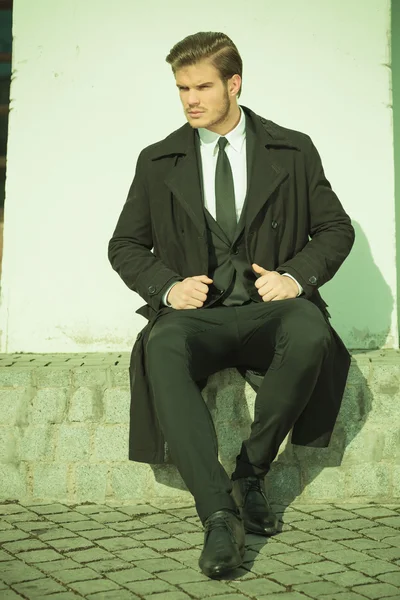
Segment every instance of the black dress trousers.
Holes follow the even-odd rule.
[[[232,479],[253,475],[263,476],[268,472],[281,444],[306,405],[313,391],[322,365],[334,341],[329,325],[318,308],[308,300],[300,298],[246,304],[241,306],[217,306],[192,310],[177,310],[161,315],[152,328],[145,350],[146,370],[157,416],[173,461],[188,489],[194,497],[197,512],[203,524],[209,515],[220,509],[237,510],[232,494],[232,481],[218,459],[218,443],[213,420],[196,382],[220,370],[238,366],[256,369],[268,369],[257,392],[254,417],[249,438],[243,441]]]

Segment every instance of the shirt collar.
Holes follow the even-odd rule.
[[[242,148],[246,135],[246,121],[243,109],[239,106],[241,117],[237,126],[231,131],[224,136],[235,151],[240,152]],[[205,128],[198,128],[199,137],[200,137],[201,146],[211,149],[215,152],[218,140],[221,136],[220,134],[213,132]]]

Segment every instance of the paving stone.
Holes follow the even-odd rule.
[[[119,532],[128,532],[138,534],[152,533],[146,526],[146,525],[138,521],[134,521],[130,520],[131,521],[120,522],[116,522],[112,524],[112,528]],[[157,530],[161,532],[159,537],[167,537],[168,534],[159,530]]]
[[[352,550],[344,549],[339,551],[325,552],[320,553],[329,560],[344,564],[350,564],[355,562],[364,560],[366,558],[365,554]]]
[[[46,562],[42,562],[37,565],[39,569],[47,573],[51,573],[55,571],[66,569],[75,569],[79,567],[79,563],[75,562],[68,558],[63,558],[65,559],[54,561]]]
[[[106,573],[110,571],[126,569],[132,566],[127,562],[123,560],[117,558],[113,558],[108,560],[100,560],[93,562],[88,563],[90,568],[100,573]]]
[[[320,538],[335,541],[339,541],[347,539],[354,539],[359,537],[359,532],[355,532],[350,530],[343,529],[339,527],[329,529],[325,529],[321,531],[317,531],[316,533]]]
[[[2,600],[20,600],[21,598],[21,596],[14,591],[10,589],[6,589],[8,590],[2,590],[1,597]]]
[[[331,509],[333,510],[315,511],[313,512],[313,516],[323,519],[327,521],[342,521],[347,520],[352,518],[356,518],[356,515],[353,515],[350,511],[338,509]]]
[[[350,569],[348,570],[332,574],[325,574],[324,578],[344,587],[351,587],[355,585],[365,584],[370,583],[376,581],[372,578],[367,576],[362,573]]]
[[[67,539],[65,538],[77,537],[77,534],[66,529],[61,527],[55,527],[47,530],[43,533],[36,533],[37,537],[38,537],[43,541],[47,542],[52,540]]]
[[[107,578],[108,578],[122,585],[128,582],[144,580],[154,578],[155,576],[144,570],[138,567],[131,568],[107,573]],[[165,575],[164,573],[160,573],[160,575]]]
[[[0,531],[0,544],[4,544],[4,542],[11,542],[17,540],[24,540],[28,538],[29,538],[28,534],[23,531],[19,531],[19,529],[7,529],[4,531]]]
[[[130,562],[139,561],[143,559],[150,559],[159,557],[159,554],[153,550],[149,548],[134,548],[130,550],[117,551],[113,551],[120,559],[125,560]]]
[[[307,519],[309,520],[300,521],[296,522],[296,528],[305,531],[311,532],[315,532],[321,530],[326,530],[332,528],[332,523],[326,520],[320,519]]]
[[[341,543],[347,547],[359,551],[370,549],[384,549],[390,547],[390,543],[381,542],[377,540],[373,540],[365,538],[357,538],[352,540],[342,540]],[[393,538],[384,538],[386,541]]]
[[[382,581],[386,583],[388,583],[398,587],[400,590],[400,569],[399,571],[387,573],[378,576],[377,578]]]
[[[394,586],[387,583],[371,583],[366,585],[356,586],[354,587],[354,591],[360,593],[368,598],[376,600],[380,600],[384,596],[398,596],[399,592],[399,588]]]
[[[372,518],[391,516],[396,516],[396,511],[388,509],[382,506],[375,506],[371,507],[364,507],[353,510],[355,512],[363,517]]]
[[[276,593],[271,594],[258,596],[257,600],[306,600],[307,597],[299,592],[295,591],[290,592]],[[218,596],[218,600],[222,600],[223,597]]]
[[[277,560],[281,561],[287,564],[294,566],[299,565],[305,563],[314,563],[318,561],[322,561],[323,557],[313,553],[305,551],[298,551],[294,553],[282,554],[277,555]]]
[[[98,592],[103,592],[105,596],[109,590],[121,590],[122,588],[116,583],[110,580],[101,578],[99,579],[95,579],[84,581],[69,582],[69,587],[74,590],[83,595],[84,597],[88,595],[94,594]]]
[[[325,577],[326,574],[337,573],[345,570],[346,568],[345,566],[328,560],[324,560],[319,562],[314,563],[302,564],[298,567],[302,569],[317,575],[321,575]]]
[[[104,529],[100,524],[95,521],[90,520],[86,520],[84,521],[80,521],[68,523],[66,523],[62,526],[69,530],[76,532],[86,531],[100,529],[98,530]]]
[[[383,540],[387,537],[392,537],[398,535],[398,530],[390,527],[380,526],[370,528],[366,528],[358,531],[359,535],[370,537],[379,540]]]
[[[87,567],[80,567],[77,569],[70,569],[52,572],[52,577],[62,583],[67,584],[84,580],[94,579],[102,577],[95,571]]]
[[[49,521],[42,521],[36,520],[38,521],[30,521],[18,523],[18,528],[24,531],[35,534],[37,532],[43,533],[45,531],[56,527],[56,524]]]
[[[81,536],[93,541],[93,540],[97,542],[99,540],[113,538],[118,536],[118,532],[113,529],[103,527],[99,529],[86,530],[82,531],[82,530],[78,532]]]
[[[139,581],[124,582],[126,583],[123,585],[136,594],[141,597],[147,595],[153,594],[157,594],[160,592],[172,591],[176,591],[176,588],[167,582],[157,578],[147,580]]]
[[[86,596],[86,600],[140,600],[139,596],[138,596],[132,592],[125,590],[119,589],[121,590],[111,590],[105,593],[101,592],[90,594]]]
[[[325,595],[324,593],[321,597],[321,600],[365,600],[365,596],[361,596],[360,594],[350,591]]]
[[[99,560],[110,559],[114,558],[112,553],[100,548],[95,547],[87,550],[78,551],[74,551],[68,554],[71,559],[80,563],[87,563]]]
[[[307,532],[299,531],[291,530],[293,531],[288,531],[284,533],[279,533],[279,541],[283,543],[290,544],[297,544],[301,542],[317,540],[320,538]]]
[[[192,547],[192,545],[185,542],[179,539],[170,538],[168,539],[149,541],[146,542],[146,545],[158,552],[164,552],[170,550],[175,550],[188,549]]]
[[[13,585],[14,589],[19,593],[30,598],[35,598],[42,599],[46,595],[50,593],[62,592],[66,590],[64,587],[52,579],[47,578],[21,583],[17,583]]]
[[[130,516],[118,511],[106,511],[104,512],[91,514],[91,518],[98,523],[104,523],[109,524],[119,522],[128,521],[132,520]]]
[[[359,530],[366,527],[377,526],[379,526],[379,524],[365,518],[354,518],[346,520],[341,520],[340,525],[343,528],[353,530]]]
[[[179,519],[173,515],[165,513],[159,513],[157,514],[153,514],[141,516],[139,517],[140,521],[148,526],[151,525],[155,525],[174,522],[179,522]]]
[[[44,550],[39,550],[25,551],[20,553],[20,558],[28,563],[38,563],[50,561],[56,561],[65,558],[61,554],[51,549],[42,549]]]
[[[174,590],[175,591],[167,592],[157,593],[157,600],[191,600],[189,595],[185,594],[185,593]],[[149,594],[151,595],[145,595],[144,598],[146,600],[153,600],[154,597],[153,594]]]
[[[45,596],[45,600],[77,600],[77,596],[74,592],[63,592],[54,594],[50,594]]]
[[[59,551],[68,551],[82,549],[87,549],[95,546],[91,541],[79,536],[74,537],[70,537],[54,540],[49,540],[48,544],[54,548]]]
[[[333,541],[321,539],[317,539],[317,540],[298,543],[297,547],[303,550],[319,553],[325,551],[343,551],[343,546]]]
[[[385,538],[385,545],[382,545],[383,548],[389,546],[393,546],[400,547],[400,535],[396,535],[398,536],[389,537]]]
[[[24,582],[38,579],[47,577],[37,569],[33,567],[20,562],[21,561],[15,560],[17,561],[12,561],[6,566],[3,562],[1,570],[0,577],[6,584],[11,585],[15,584],[19,582]]]
[[[103,548],[111,552],[128,549],[143,547],[143,544],[132,538],[128,536],[123,537],[121,536],[119,537],[115,537],[103,539],[97,539],[96,543]]]
[[[97,504],[85,504],[74,507],[76,511],[86,515],[94,514],[102,512],[108,512],[106,511],[113,512],[113,508],[112,507],[95,503]],[[126,507],[120,507],[119,509],[121,512],[125,512],[123,509]]]
[[[136,565],[150,573],[156,573],[160,571],[174,570],[184,568],[182,564],[177,561],[170,558],[166,558],[161,556],[156,559],[148,559],[136,561]]]
[[[376,520],[386,526],[396,528],[398,531],[400,528],[400,515],[396,515],[398,516],[382,517],[376,519]]]
[[[62,513],[66,513],[70,512],[70,508],[68,506],[58,503],[54,503],[50,504],[44,504],[30,505],[26,507],[39,515],[52,515]]]
[[[245,595],[252,595],[257,597],[261,594],[267,594],[281,591],[285,591],[285,588],[281,585],[264,578],[260,579],[259,578],[246,581],[237,581],[233,580],[230,582],[232,586]],[[181,586],[186,591],[190,594],[194,594],[190,585],[199,586],[205,585],[205,583],[201,584],[185,584]]]
[[[265,544],[259,550],[260,554],[267,556],[275,556],[281,554],[286,554],[292,552],[298,552],[298,549],[287,544],[280,543],[279,541],[272,541],[270,538],[267,543],[264,538],[260,536],[255,536],[261,543]],[[246,541],[249,536],[246,534]]]
[[[400,547],[393,547],[381,550],[379,549],[369,549],[365,551],[369,556],[376,558],[389,561],[400,559]]]
[[[47,515],[47,519],[48,519],[55,523],[61,523],[59,524],[70,523],[80,521],[86,521],[88,517],[76,511],[67,512],[56,514]]]
[[[185,568],[180,570],[172,571],[161,572],[157,573],[157,577],[165,580],[169,583],[173,585],[179,585],[182,583],[186,583],[202,581],[207,580],[207,576],[203,574],[200,570],[195,571],[194,569]]]
[[[307,595],[318,598],[319,599],[324,594],[335,594],[346,591],[340,586],[332,582],[324,581],[320,581],[318,582],[294,584],[293,588],[298,591],[303,592]]]
[[[154,527],[154,528],[145,529],[140,531],[135,531],[131,529],[130,532],[132,537],[136,540],[141,542],[145,542],[149,540],[162,539],[169,539],[170,535],[169,534]],[[189,533],[184,535],[190,535]],[[182,535],[184,534],[179,534]]]
[[[48,548],[48,546],[42,542],[34,539],[22,539],[24,540],[19,540],[6,543],[2,545],[3,549],[14,554],[23,551],[31,550],[44,549]]]
[[[163,524],[162,523],[157,525],[157,529],[158,529],[170,535],[176,535],[181,533],[194,532],[198,531],[199,528],[192,524],[185,521],[179,521]]]
[[[308,573],[299,569],[284,570],[286,571],[274,572],[273,579],[282,585],[287,586],[299,583],[304,583],[316,581],[319,579],[319,576],[312,573]]]
[[[273,573],[277,573],[282,571],[286,571],[291,569],[290,565],[285,564],[282,562],[272,559],[257,560],[253,563],[253,558],[250,560],[246,560],[249,552],[246,552],[243,563],[247,568],[251,568],[251,571],[257,574],[264,574],[269,575]],[[252,563],[250,567],[248,563]]]
[[[355,570],[363,573],[366,575],[375,576],[394,571],[400,571],[400,567],[392,563],[386,561],[378,560],[368,560],[364,561],[359,561],[352,564],[351,568]]]
[[[38,522],[42,521],[42,517],[33,512],[27,511],[22,512],[8,515],[6,515],[3,517],[7,522],[12,523],[16,523],[16,524],[22,521],[29,521],[33,522],[34,521]]]

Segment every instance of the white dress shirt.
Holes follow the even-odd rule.
[[[230,162],[233,177],[237,222],[239,221],[245,200],[247,189],[247,169],[246,138],[246,118],[243,110],[239,105],[241,116],[240,121],[236,127],[224,136],[228,141],[225,150]],[[218,142],[220,135],[204,128],[199,128],[200,148],[203,176],[204,202],[205,206],[213,217],[216,218],[215,177],[216,165],[219,151]],[[165,301],[171,288],[178,282],[174,282],[167,290],[163,296],[163,303],[169,306],[172,306]],[[298,296],[304,291],[295,278],[287,273],[282,274],[289,277],[295,281],[299,289]]]

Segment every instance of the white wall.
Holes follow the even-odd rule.
[[[174,44],[187,35],[203,30],[225,31],[237,45],[244,62],[242,103],[267,118],[311,135],[321,154],[327,177],[354,221],[358,235],[355,248],[337,276],[321,290],[330,307],[334,325],[350,348],[368,347],[380,342],[392,348],[397,342],[393,152],[389,57],[389,0],[272,0],[218,0],[190,4],[181,0],[139,2],[132,0],[14,0],[14,42],[5,216],[4,250],[0,320],[2,352],[49,352],[130,350],[136,334],[147,322],[134,312],[145,301],[126,287],[107,261],[107,246],[128,191],[140,149],[160,139],[185,122],[171,69],[164,59]]]

